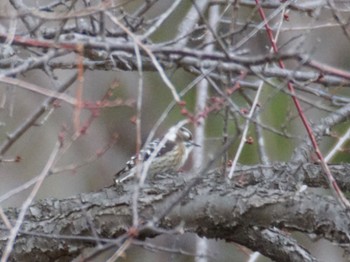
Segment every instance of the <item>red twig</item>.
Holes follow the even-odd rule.
[[[77,103],[75,105],[74,115],[73,120],[74,126],[76,131],[79,131],[80,127],[80,118],[82,106],[83,105],[82,101],[83,97],[84,77],[83,57],[84,49],[83,45],[79,45],[77,46],[78,56],[77,60],[78,70],[78,84],[76,90],[76,99]]]
[[[293,101],[303,124],[305,127],[314,149],[317,156],[320,161],[322,167],[328,181],[330,187],[333,191],[342,205],[347,208],[350,208],[350,204],[343,194],[330,171],[328,166],[324,159],[324,158],[320,150],[313,132],[311,127],[305,115],[298,99],[295,94],[295,90],[293,85],[291,81],[288,81],[287,86],[292,96]],[[272,30],[267,21],[264,11],[259,2],[259,0],[254,0],[258,6],[258,10],[261,17],[265,23],[265,28],[272,47],[275,54],[278,54],[278,48],[274,39]],[[285,69],[285,66],[282,60],[278,60],[278,65],[279,63],[280,68]]]

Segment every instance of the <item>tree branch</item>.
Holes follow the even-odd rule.
[[[310,192],[299,193],[275,189],[271,190],[264,179],[257,183],[250,180],[242,187],[242,181],[247,176],[256,176],[259,171],[260,177],[264,177],[263,169],[255,167],[249,169],[242,167],[240,172],[236,173],[234,182],[229,183],[217,173],[207,174],[200,184],[196,185],[184,199],[179,203],[156,225],[150,223],[158,214],[162,214],[184,190],[189,182],[184,175],[158,179],[146,185],[139,199],[139,215],[145,226],[139,233],[139,238],[152,237],[165,230],[171,230],[182,225],[183,232],[192,232],[208,238],[218,238],[238,243],[260,252],[276,260],[291,261],[303,261],[290,254],[289,260],[285,260],[285,252],[297,252],[299,257],[305,258],[305,253],[310,258],[306,260],[313,261],[312,257],[302,248],[297,245],[289,251],[280,244],[294,241],[282,235],[274,241],[270,239],[271,245],[267,244],[268,235],[277,234],[273,227],[281,229],[316,234],[337,243],[349,244],[348,231],[350,225],[345,212],[332,197],[320,196]],[[131,201],[134,186],[132,181],[117,187],[105,188],[98,192],[82,194],[64,199],[47,199],[39,201],[31,206],[23,224],[12,255],[13,261],[21,261],[25,258],[31,260],[41,261],[45,258],[56,259],[63,256],[76,257],[83,248],[99,243],[121,245],[132,222]],[[4,224],[0,224],[1,228],[0,251],[6,244],[6,240],[9,233]],[[9,209],[5,212],[10,221],[14,221],[19,213],[18,209]],[[287,167],[280,165],[278,169],[273,169],[276,177]],[[349,167],[333,166],[335,172],[348,170]],[[260,241],[251,240],[265,238],[266,243],[262,245]],[[304,175],[308,173],[306,168],[298,170]],[[312,166],[313,171],[320,170],[318,166]],[[281,252],[273,252],[277,248],[281,248]],[[94,237],[93,231],[99,238]],[[281,237],[287,238],[281,241]],[[289,175],[294,175],[292,171]]]

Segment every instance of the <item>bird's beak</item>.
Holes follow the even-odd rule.
[[[201,147],[201,146],[193,142],[192,141],[192,145],[197,147]]]

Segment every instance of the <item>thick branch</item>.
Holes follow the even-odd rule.
[[[349,221],[345,213],[333,198],[307,193],[286,192],[274,189],[269,189],[269,185],[264,182],[240,188],[236,186],[244,177],[238,174],[236,183],[229,183],[215,172],[205,176],[200,184],[194,187],[188,196],[160,221],[156,228],[171,229],[184,224],[184,232],[192,232],[208,238],[218,238],[236,242],[271,257],[271,252],[276,254],[275,260],[282,260],[278,256],[284,252],[273,252],[267,246],[261,247],[260,242],[251,241],[253,236],[242,237],[242,232],[251,232],[275,227],[309,233],[313,233],[339,243],[349,243],[348,235]],[[87,246],[96,245],[98,239],[101,243],[115,241],[116,245],[121,244],[118,238],[126,232],[130,226],[132,221],[131,202],[134,187],[132,181],[119,187],[106,188],[98,192],[83,194],[61,200],[55,199],[46,199],[38,202],[31,207],[21,228],[21,235],[17,237],[17,241],[13,255],[14,261],[20,261],[31,256],[38,261],[66,256],[71,258],[77,256],[81,250]],[[145,187],[139,199],[139,214],[143,221],[151,221],[168,208],[189,183],[184,177],[177,176],[178,180],[173,177],[160,179],[149,184]],[[2,224],[0,251],[6,243],[6,237],[9,233]],[[5,213],[11,221],[15,220],[19,211],[15,209],[9,209]],[[159,233],[154,229],[142,231],[143,237],[151,237]],[[273,169],[277,176],[285,168],[281,165],[278,170],[277,166]],[[93,230],[101,239],[93,238]],[[280,244],[274,243],[271,248],[276,249]],[[293,248],[293,252],[298,252],[298,248]],[[242,175],[250,172],[242,171]],[[260,176],[264,176],[264,172],[260,172]],[[289,261],[302,261],[290,259]],[[92,223],[94,230],[90,228]],[[251,170],[262,170],[256,168]]]

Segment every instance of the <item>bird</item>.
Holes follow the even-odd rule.
[[[140,161],[142,165],[141,172],[145,162],[149,159],[151,161],[147,172],[147,176],[152,176],[157,174],[175,171],[184,165],[190,153],[195,146],[199,146],[198,144],[194,143],[191,131],[184,127],[173,126],[168,131],[163,138],[157,138],[142,148],[138,154],[131,157],[129,161],[127,161],[125,167],[115,174],[114,183],[118,185],[125,181],[134,177],[137,171],[137,162]]]

